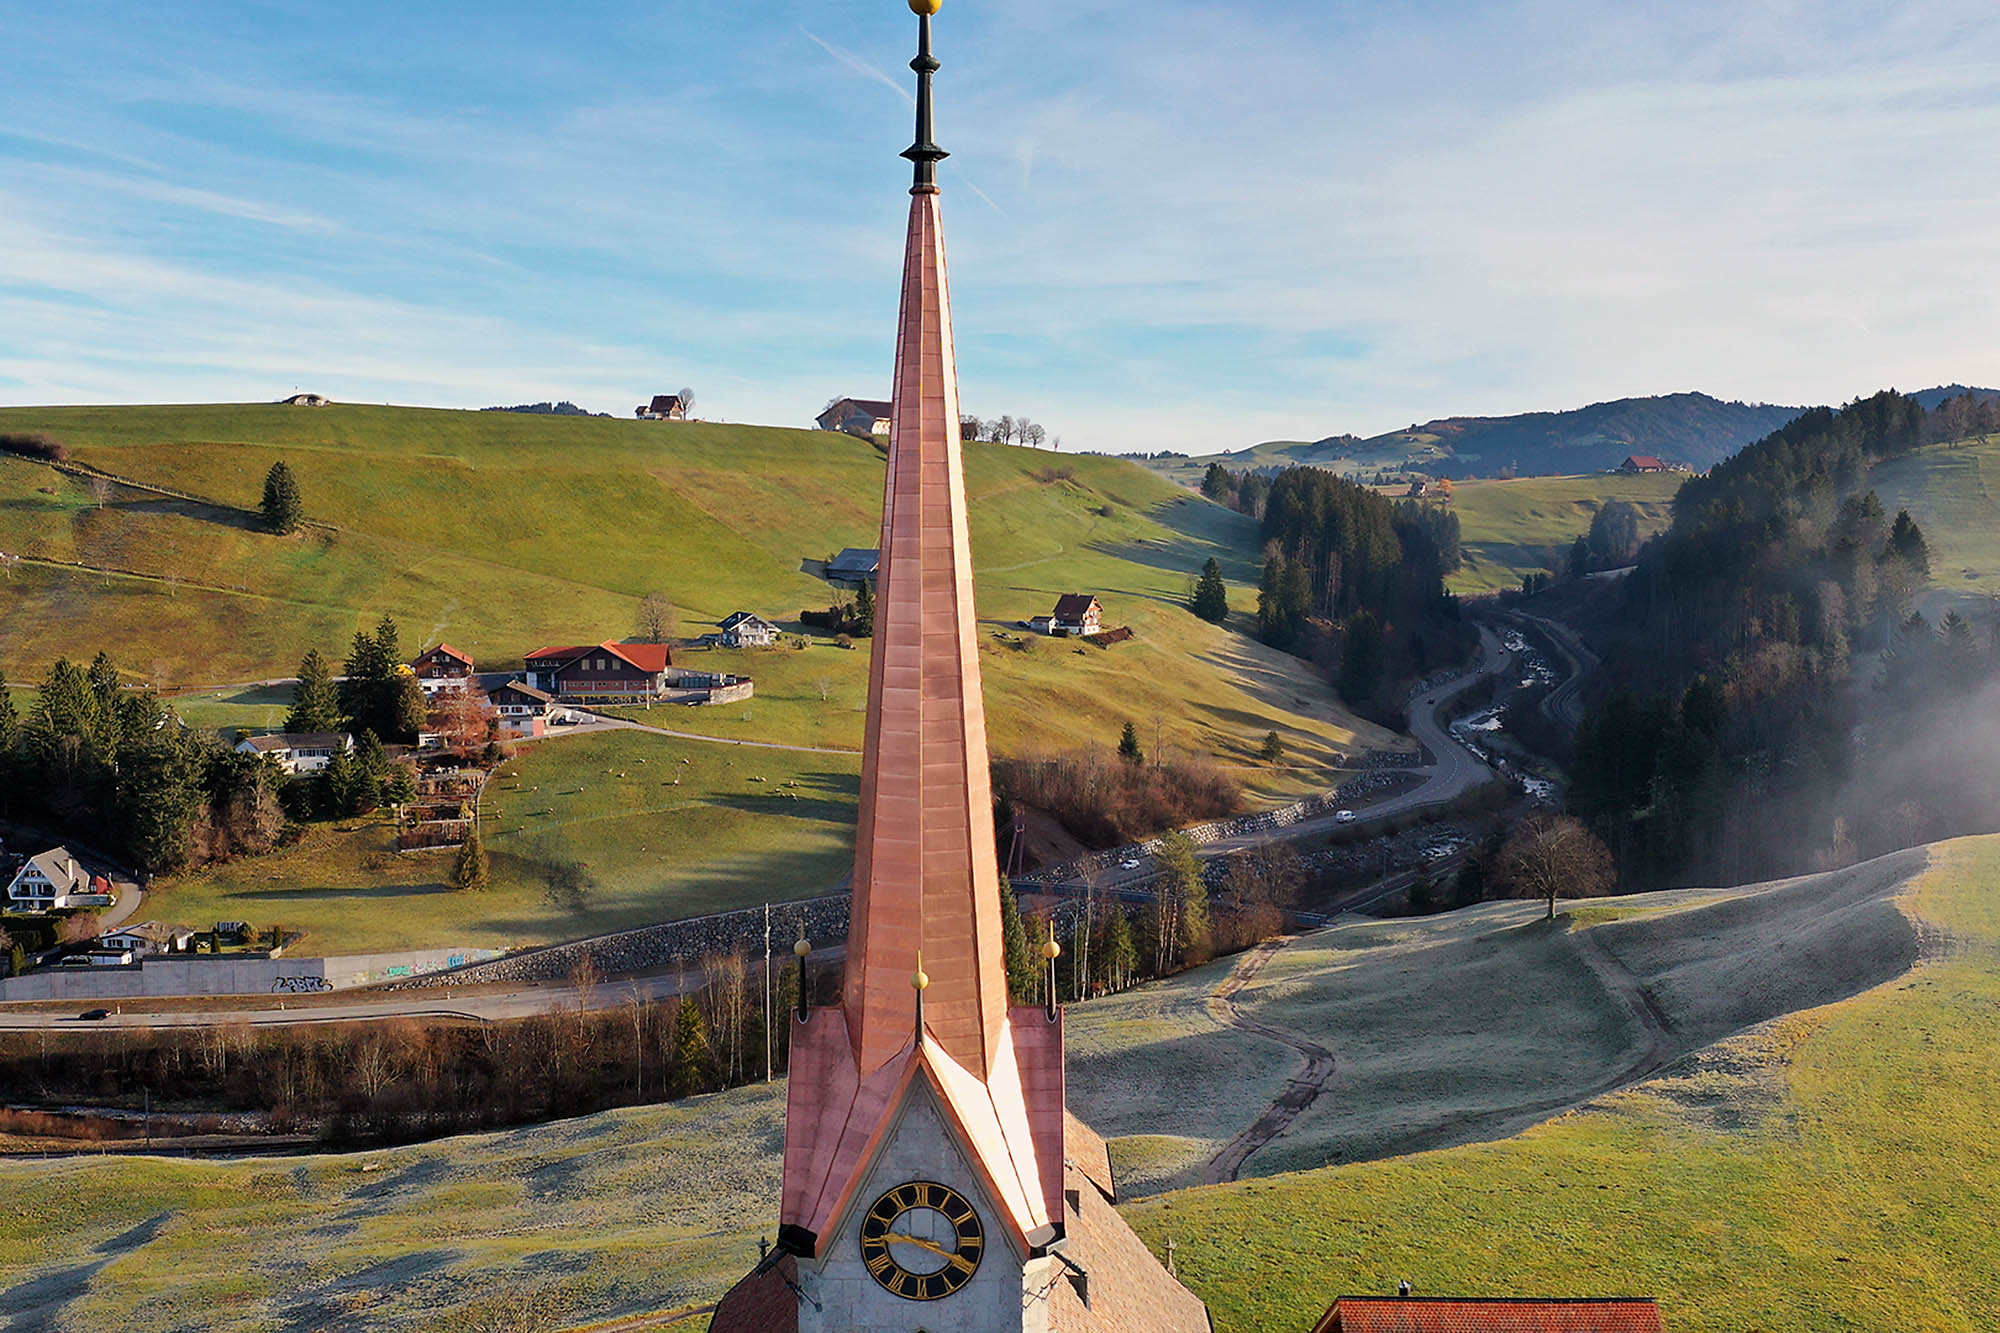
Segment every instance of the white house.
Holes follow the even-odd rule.
[[[99,936],[92,951],[94,962],[96,954],[122,955],[121,961],[129,962],[136,958],[158,953],[182,953],[192,950],[195,933],[192,929],[154,921],[149,921],[116,929]]]
[[[548,724],[559,714],[553,695],[524,682],[514,681],[502,685],[491,691],[489,698],[498,716],[502,729],[510,736],[516,738],[532,738],[544,735]]]
[[[1098,634],[1101,629],[1101,605],[1093,595],[1081,593],[1070,593],[1060,596],[1051,617],[1051,634],[1070,636],[1088,636]]]
[[[336,754],[354,752],[353,736],[345,733],[280,733],[246,738],[236,746],[238,752],[274,757],[285,772],[292,775],[316,773],[326,768]]]
[[[778,625],[752,613],[739,611],[732,614],[720,623],[719,640],[723,646],[732,648],[755,647],[767,647],[775,644],[781,632]]]
[[[65,847],[56,847],[28,859],[7,886],[6,909],[17,912],[43,912],[83,905],[85,900],[103,896],[93,893],[89,874]]]

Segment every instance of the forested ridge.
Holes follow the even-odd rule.
[[[1257,613],[1257,634],[1268,643],[1320,664],[1348,703],[1386,715],[1397,683],[1464,656],[1473,634],[1443,581],[1461,562],[1459,519],[1443,506],[1391,501],[1372,490],[1320,468],[1295,467],[1270,478],[1211,466],[1202,486],[1203,494],[1260,520],[1264,554]]]
[[[1986,746],[1989,710],[1977,704],[2000,672],[2000,626],[1977,627],[1955,612],[1933,626],[1915,608],[1929,577],[1928,543],[1906,511],[1889,516],[1866,483],[1870,466],[1922,446],[1992,430],[1992,405],[1951,398],[1929,413],[1913,398],[1888,390],[1838,409],[1816,408],[1681,487],[1670,529],[1641,548],[1633,574],[1605,593],[1597,617],[1606,677],[1617,687],[1586,719],[1577,740],[1570,800],[1617,854],[1622,879],[1631,888],[1710,879],[1736,882],[1811,869],[1991,826],[2000,805]]]

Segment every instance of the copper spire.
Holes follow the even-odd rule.
[[[903,278],[884,511],[849,948],[849,1029],[863,1073],[897,1053],[909,1040],[915,998],[907,982],[921,948],[933,983],[923,998],[928,1029],[952,1056],[977,1077],[986,1076],[1007,1012],[986,735],[977,648],[950,302],[934,163],[945,154],[931,143],[930,17],[920,1],[918,143],[904,154],[916,163]]]

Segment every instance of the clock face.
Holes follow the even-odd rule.
[[[860,1229],[861,1257],[875,1281],[896,1296],[913,1300],[935,1300],[950,1295],[964,1285],[976,1272],[984,1249],[984,1232],[974,1207],[961,1195],[940,1183],[917,1181],[899,1185],[876,1200],[864,1217]]]

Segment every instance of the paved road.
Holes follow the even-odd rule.
[[[1410,702],[1410,729],[1432,758],[1430,765],[1407,771],[1423,780],[1418,786],[1357,808],[1346,827],[1364,827],[1401,815],[1448,804],[1496,776],[1487,765],[1458,742],[1440,718],[1450,703],[1484,678],[1519,669],[1514,656],[1488,627],[1480,626],[1481,655],[1475,671],[1416,696]],[[1275,842],[1306,840],[1343,826],[1334,812],[1290,824],[1218,840],[1198,849],[1205,860]],[[1150,857],[1131,847],[1116,855],[1139,864],[1129,868],[1121,864],[1097,875],[1098,887],[1116,890],[1145,884],[1158,873]]]
[[[1585,711],[1582,695],[1584,684],[1601,668],[1601,661],[1569,627],[1549,618],[1520,611],[1519,616],[1539,628],[1565,662],[1566,677],[1543,701],[1541,705],[1546,715],[1573,733],[1581,726]]]

